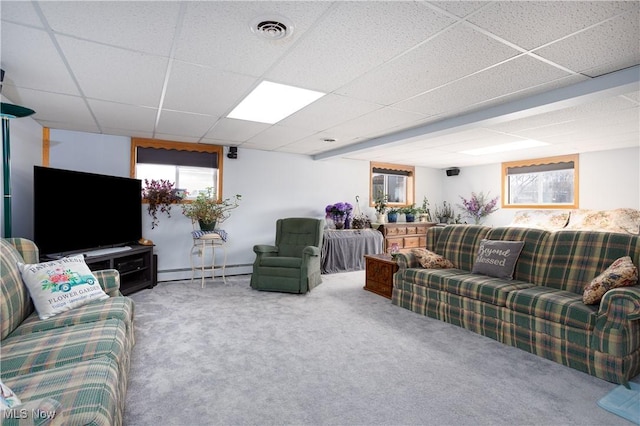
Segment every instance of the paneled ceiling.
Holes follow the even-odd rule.
[[[310,155],[317,159],[350,158],[440,168],[640,146],[640,1],[432,1],[428,2],[386,1],[331,2],[211,1],[189,2],[155,1],[18,2],[0,1],[1,25],[1,65],[6,72],[2,95],[9,101],[37,110],[33,118],[43,126],[59,129],[212,144]],[[227,118],[227,114],[263,79],[328,93],[311,105],[273,125]],[[531,139],[549,144],[541,147],[490,155],[468,155],[460,151]],[[264,38],[250,29],[253,23],[276,20],[287,25],[288,36],[282,39]]]

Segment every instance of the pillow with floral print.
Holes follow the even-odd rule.
[[[605,293],[611,289],[620,287],[637,285],[638,281],[638,272],[636,266],[633,264],[630,256],[626,256],[618,259],[611,264],[606,270],[591,281],[584,290],[583,297],[584,304],[598,304],[601,300]]]
[[[417,249],[412,249],[412,253],[417,257],[422,267],[428,269],[441,269],[454,268],[453,263],[442,256],[438,254],[428,250],[420,248],[415,248]]]

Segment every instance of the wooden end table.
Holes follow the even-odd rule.
[[[393,274],[398,270],[398,266],[395,260],[388,254],[371,254],[364,256],[366,265],[366,279],[364,289],[385,297],[390,299],[392,298],[393,280]]]

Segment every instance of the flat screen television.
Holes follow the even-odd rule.
[[[142,185],[141,180],[38,166],[34,166],[34,240],[39,249],[41,255],[57,255],[94,249],[123,246],[138,241],[142,235]]]

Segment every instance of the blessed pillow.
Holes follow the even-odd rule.
[[[514,241],[492,240],[482,239],[480,245],[471,273],[485,275],[498,278],[513,280],[513,273],[515,269],[515,265],[524,246],[524,242],[520,241]]]
[[[638,271],[636,267],[633,263],[630,256],[626,256],[618,259],[611,264],[606,270],[591,281],[586,287],[583,294],[583,302],[586,304],[595,304],[599,303],[606,292],[611,289],[621,287],[634,285],[638,283]]]
[[[415,248],[417,249],[412,249],[412,253],[417,257],[420,263],[423,268],[432,269],[441,269],[454,268],[453,263],[442,256],[438,254],[428,250],[420,248]]]
[[[6,410],[21,404],[21,400],[16,396],[12,390],[0,381],[0,410]]]
[[[38,264],[28,264],[18,263],[22,278],[30,294],[40,319],[46,319],[63,312],[86,304],[92,301],[108,299],[109,297],[102,289],[98,281],[86,264],[82,255],[78,255]]]

